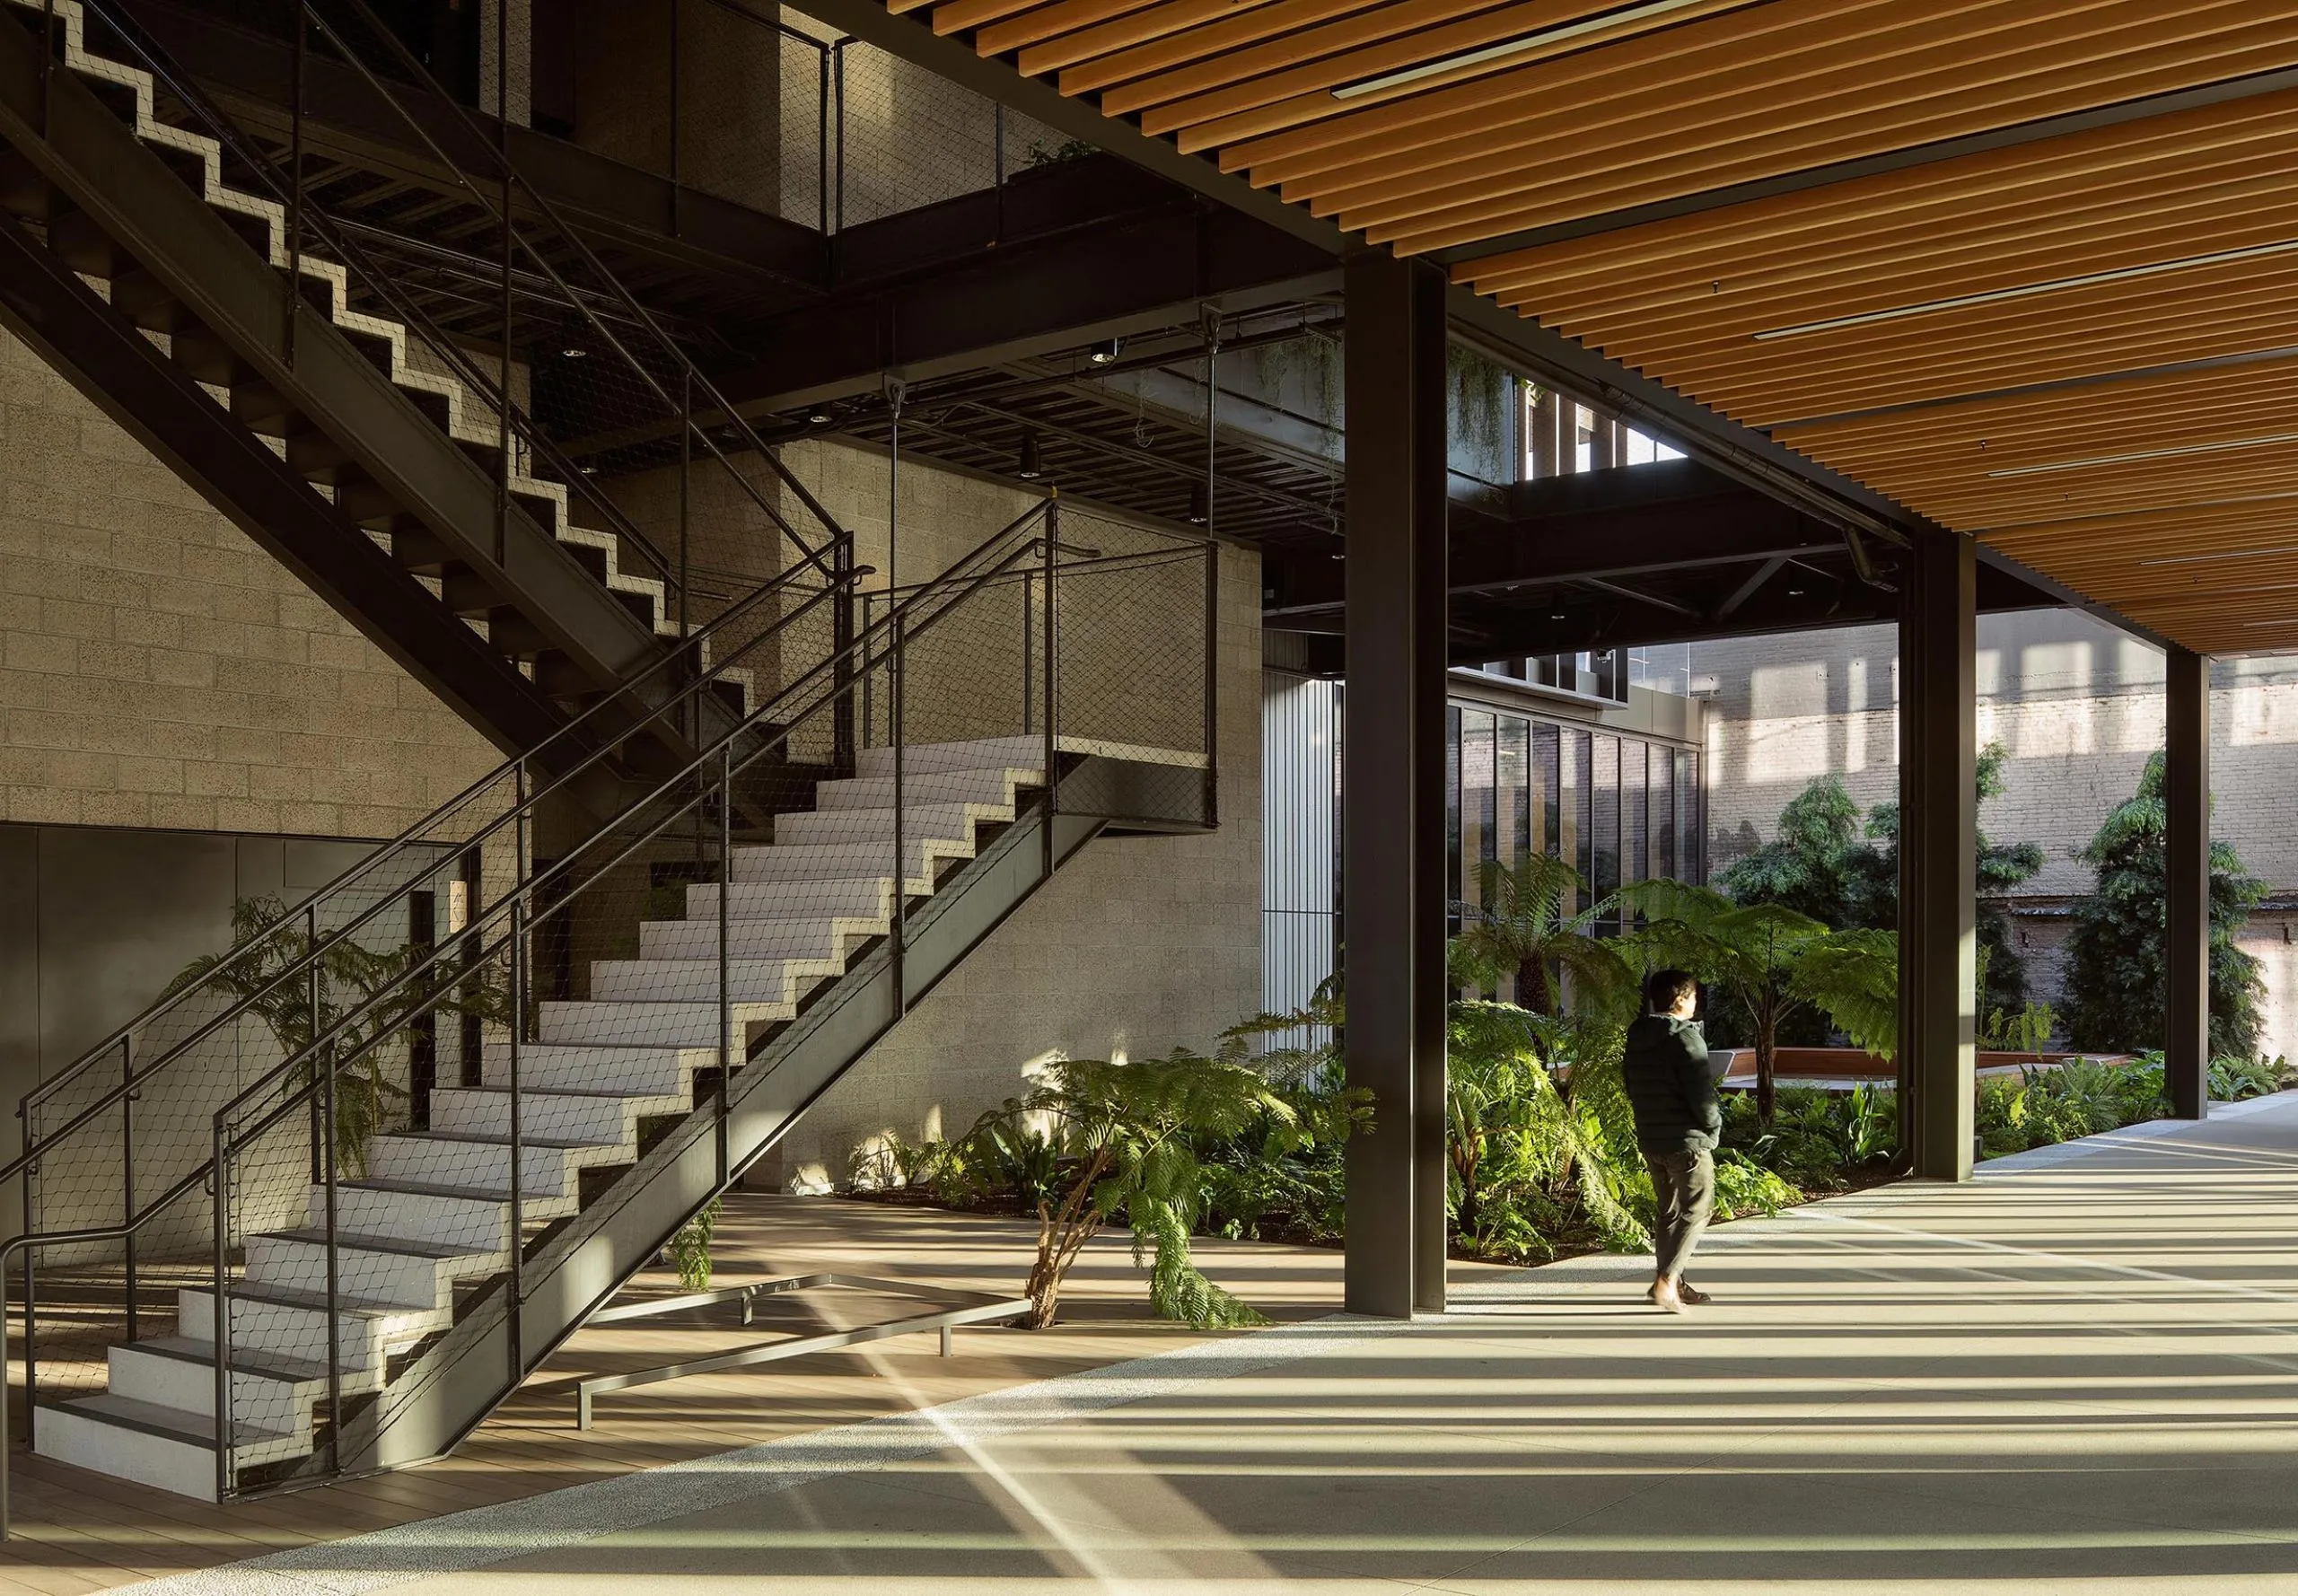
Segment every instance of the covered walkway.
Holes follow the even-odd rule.
[[[1449,1315],[1412,1324],[1325,1319],[770,1444],[145,1587],[173,1592],[349,1592],[392,1585],[427,1596],[577,1596],[618,1578],[709,1592],[767,1579],[788,1592],[1004,1592],[1031,1588],[1242,1592],[1283,1582],[1346,1592],[1749,1588],[1824,1581],[1829,1590],[2298,1590],[2298,1100],[2287,1095],[1988,1163],[1972,1185],[1890,1188],[1716,1232],[1698,1276],[1717,1305],[1672,1320],[1636,1303],[1636,1264],[1607,1258],[1456,1285]]]

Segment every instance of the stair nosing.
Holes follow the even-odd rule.
[[[41,1408],[137,1433],[213,1451],[216,1448],[214,1420],[206,1416],[124,1398],[113,1399],[159,1413],[180,1413],[191,1423],[177,1425],[89,1405],[93,1398],[81,1398],[39,1404]],[[295,1433],[262,1430],[243,1420],[235,1422],[232,1447],[235,1451],[268,1443],[300,1443],[301,1436]]]

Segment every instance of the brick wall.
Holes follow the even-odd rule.
[[[0,333],[0,820],[336,837],[390,837],[496,762],[490,746],[22,345]]]

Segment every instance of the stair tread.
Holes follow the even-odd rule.
[[[144,1434],[214,1448],[216,1425],[211,1416],[120,1397],[107,1392],[41,1406]],[[297,1437],[293,1433],[267,1430],[243,1419],[233,1422],[233,1445],[241,1449],[265,1443],[296,1443]]]
[[[469,1132],[427,1130],[417,1132],[392,1133],[376,1137],[377,1142],[425,1142],[470,1145],[480,1144],[509,1147],[509,1136]],[[521,1137],[522,1145],[528,1148],[568,1151],[621,1145],[620,1140],[567,1140],[527,1135]]]
[[[230,1355],[230,1367],[236,1372],[249,1373],[290,1381],[326,1381],[327,1371],[325,1364],[261,1349],[234,1348]],[[179,1336],[138,1340],[128,1344],[127,1349],[180,1362],[204,1364],[212,1368],[215,1360],[215,1346],[211,1340]]]
[[[507,1201],[507,1192],[500,1188],[467,1187],[443,1183],[386,1178],[338,1182],[338,1189],[367,1190],[383,1193],[451,1197],[499,1204]]]
[[[554,1085],[542,1088],[529,1086],[522,1089],[522,1097],[526,1100],[566,1098],[630,1101],[653,1100],[657,1097],[677,1095],[664,1092],[606,1091]],[[435,1089],[464,1093],[483,1093],[493,1096],[509,1096],[508,1086],[483,1083],[478,1085]],[[538,1144],[535,1138],[528,1137],[529,1144]]]
[[[442,1260],[463,1258],[486,1258],[495,1255],[488,1250],[411,1238],[337,1232],[337,1244],[344,1250],[401,1255]],[[324,1244],[328,1235],[323,1228],[306,1226],[264,1232],[252,1239],[278,1238]]]
[[[329,1307],[328,1293],[243,1279],[230,1288],[229,1296],[235,1301],[325,1311]],[[415,1304],[350,1298],[338,1291],[334,1305],[337,1312],[364,1318],[389,1318],[435,1311],[430,1304]],[[191,1288],[206,1293],[209,1287]]]

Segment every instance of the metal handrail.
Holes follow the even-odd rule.
[[[224,1145],[227,1153],[274,1124],[321,1089],[320,1072],[310,1066],[325,1062],[331,1075],[359,1061],[395,1032],[378,1032],[343,1055],[335,1049],[373,1008],[482,943],[482,927],[522,910],[525,900],[572,874],[582,851],[578,844],[555,863],[515,885],[474,916],[462,933],[345,1012],[329,1030],[252,1082],[215,1114],[219,1135],[232,1134],[226,1117],[260,1098],[280,1080],[305,1068],[312,1078]],[[894,636],[899,625],[904,644],[924,635],[967,598],[1041,549],[1043,538],[1030,538],[985,571],[969,569],[975,561],[1010,539],[1045,509],[1039,505],[987,541],[944,574],[944,583],[960,590],[951,596],[937,587],[918,592],[858,635],[846,649],[816,663],[785,689],[785,698],[820,680],[850,655],[859,655],[864,671],[892,656],[890,648],[873,658],[871,649]],[[785,744],[794,732],[855,688],[853,683],[833,682],[830,692],[808,705],[733,764],[730,757],[740,730],[719,740],[625,810],[633,814],[676,791],[688,778],[715,764],[724,764],[726,782]],[[701,801],[697,798],[678,808],[589,873],[593,881],[628,860]],[[931,598],[948,598],[946,605],[912,627],[906,613]],[[564,902],[584,889],[578,887],[557,902]]]
[[[180,1197],[206,1183],[213,1168],[212,1161],[187,1175],[136,1215],[118,1224],[41,1234],[24,1232],[0,1245],[0,1279],[4,1279],[9,1262],[15,1254],[43,1246],[76,1244],[130,1239]],[[0,1399],[0,1543],[11,1539],[9,1417],[5,1399]],[[0,1378],[8,1366],[6,1312],[0,1311]],[[26,1335],[28,1355],[32,1329],[28,1313]],[[27,1389],[28,1421],[32,1393]]]
[[[128,1082],[122,1083],[35,1144],[31,1140],[31,1111],[164,1013],[192,998],[192,987],[162,995],[71,1064],[26,1093],[15,1110],[24,1123],[27,1145],[16,1158],[0,1166],[0,1180],[15,1178],[36,1162],[39,1156],[113,1105],[191,1047],[241,1016],[256,1004],[300,977],[380,911],[380,904],[314,944],[259,992],[241,999],[150,1061]],[[508,759],[390,841],[364,856],[303,902],[227,954],[206,974],[210,978],[256,957],[276,933],[366,878],[386,860],[418,845],[422,832],[528,764],[536,755],[570,736],[640,683],[683,657],[675,651],[654,662],[562,728],[532,753]],[[817,589],[800,607],[777,616],[771,626],[708,668],[618,735],[643,731],[710,691],[737,662],[842,589]],[[787,587],[795,567],[759,588],[689,639],[697,645]],[[611,753],[613,744],[601,742],[529,798],[529,805],[558,793]],[[468,847],[499,830],[505,819],[498,819],[475,837],[460,839],[457,847]],[[848,585],[868,571],[856,566],[847,579]]]

